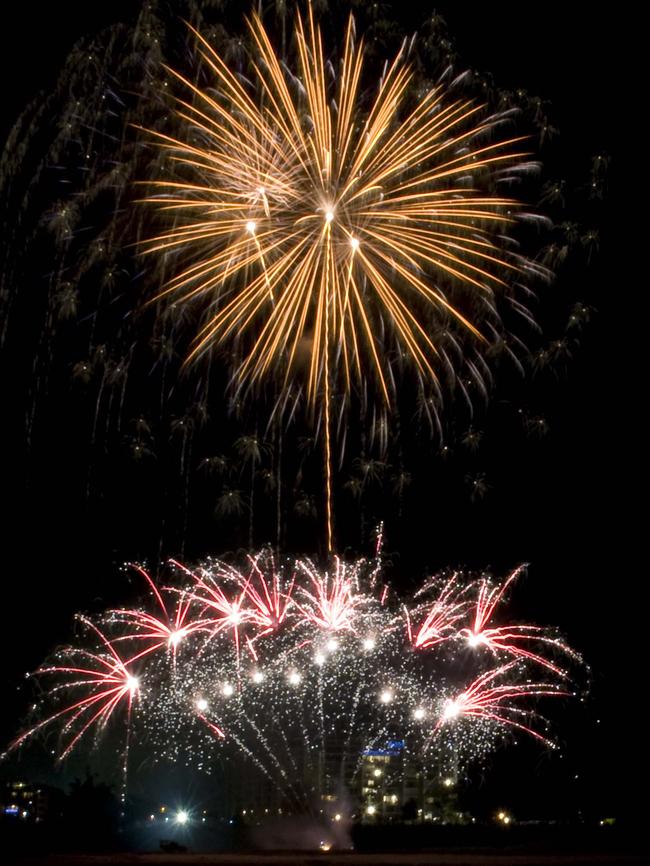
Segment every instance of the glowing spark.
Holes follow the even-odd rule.
[[[443,718],[447,720],[455,718],[460,714],[462,705],[460,701],[450,700],[446,702],[443,711]]]

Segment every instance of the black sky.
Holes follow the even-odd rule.
[[[615,20],[598,16],[591,4],[465,4],[435,3],[447,21],[450,34],[465,64],[491,71],[501,87],[524,88],[550,102],[553,122],[562,132],[554,153],[569,167],[567,173],[586,170],[590,158],[601,151],[613,155],[610,201],[601,225],[601,253],[597,265],[585,277],[580,296],[597,310],[567,377],[558,383],[551,410],[551,433],[537,449],[493,453],[491,471],[497,482],[489,504],[476,511],[452,500],[446,518],[433,533],[433,568],[449,561],[506,568],[523,560],[532,563],[520,604],[539,621],[557,623],[591,662],[594,680],[591,700],[583,719],[572,720],[566,757],[589,782],[583,793],[591,808],[621,814],[638,808],[632,789],[638,765],[646,753],[641,716],[633,706],[641,674],[643,615],[636,602],[645,585],[638,507],[632,504],[642,448],[637,428],[637,343],[630,339],[630,312],[620,301],[630,291],[618,278],[621,249],[616,242],[619,126],[612,114],[612,94],[625,49]],[[11,635],[7,628],[0,635],[0,650],[12,688],[26,668],[35,666],[54,641],[65,638],[79,595],[89,603],[93,576],[75,557],[93,554],[77,536],[77,514],[66,514],[66,498],[53,492],[44,502],[31,502],[17,480],[7,485],[15,502],[5,500],[5,525],[3,581],[7,590],[6,619],[35,602],[27,577],[42,590],[42,606],[57,613],[50,618],[37,601],[36,633]],[[114,2],[109,4],[24,2],[2,12],[0,37],[3,90],[1,133],[5,132],[27,101],[54,83],[57,71],[77,38],[130,15],[140,3]],[[108,570],[121,556],[104,537],[99,570]],[[421,521],[404,534],[404,543],[414,544],[429,529],[424,506]],[[16,435],[3,452],[7,476],[16,458]],[[15,725],[16,703],[10,702],[12,716],[1,719],[0,734],[10,735]],[[4,406],[10,428],[20,429],[11,403]],[[10,361],[0,356],[1,377],[11,376]]]

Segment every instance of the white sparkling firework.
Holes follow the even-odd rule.
[[[538,698],[568,695],[568,664],[579,657],[540,628],[526,625],[501,626],[507,634],[534,634],[539,645],[562,656],[562,663],[535,653],[514,653],[509,646],[493,642],[486,653],[468,652],[468,634],[474,634],[477,609],[492,614],[512,576],[501,586],[488,578],[466,579],[460,574],[430,580],[409,599],[400,600],[379,578],[379,562],[334,560],[326,571],[307,560],[277,562],[268,550],[260,552],[241,570],[215,559],[193,569],[171,562],[174,585],[158,585],[143,568],[155,614],[141,607],[108,612],[99,628],[89,623],[89,633],[100,640],[100,649],[68,648],[57,657],[87,656],[94,664],[76,666],[60,663],[43,667],[37,673],[57,680],[51,693],[57,701],[72,688],[76,700],[46,716],[15,740],[14,749],[42,730],[62,722],[62,757],[93,727],[98,734],[109,715],[124,714],[132,748],[145,740],[158,755],[185,760],[206,771],[221,756],[244,759],[297,805],[312,795],[355,784],[364,756],[398,741],[420,765],[442,769],[483,755],[509,733],[525,732],[552,746],[534,711]],[[179,600],[170,616],[166,596]],[[83,708],[102,707],[108,707],[95,715]]]

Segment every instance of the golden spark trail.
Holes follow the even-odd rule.
[[[326,218],[325,235],[326,239],[325,282],[325,352],[324,375],[325,398],[324,405],[326,484],[327,553],[331,554],[334,548],[333,537],[332,491],[331,442],[330,417],[330,353],[329,344],[330,292],[330,221]]]

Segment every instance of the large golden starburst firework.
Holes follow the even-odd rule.
[[[154,133],[171,155],[172,177],[155,180],[150,198],[170,221],[167,228],[146,242],[145,251],[165,253],[174,274],[158,294],[177,304],[198,304],[206,316],[191,349],[190,359],[220,345],[233,358],[235,387],[245,390],[270,378],[283,388],[295,384],[312,408],[322,409],[328,468],[328,511],[330,507],[330,407],[333,393],[343,405],[353,392],[373,390],[382,405],[389,408],[397,390],[396,359],[411,366],[420,383],[438,389],[439,370],[450,365],[436,334],[457,333],[456,344],[471,342],[478,354],[501,334],[496,298],[518,279],[526,264],[502,242],[516,214],[517,202],[493,192],[498,174],[522,161],[517,139],[491,139],[496,119],[470,100],[451,98],[442,85],[415,96],[412,73],[402,51],[385,70],[371,98],[362,89],[364,43],[356,40],[354,19],[349,20],[339,69],[326,59],[321,36],[310,7],[306,22],[295,16],[296,75],[280,60],[260,19],[254,15],[249,25],[254,49],[250,79],[233,73],[202,36],[196,32],[201,56],[214,79],[214,88],[202,88],[174,72],[189,93],[176,107],[184,132],[176,137]]]

